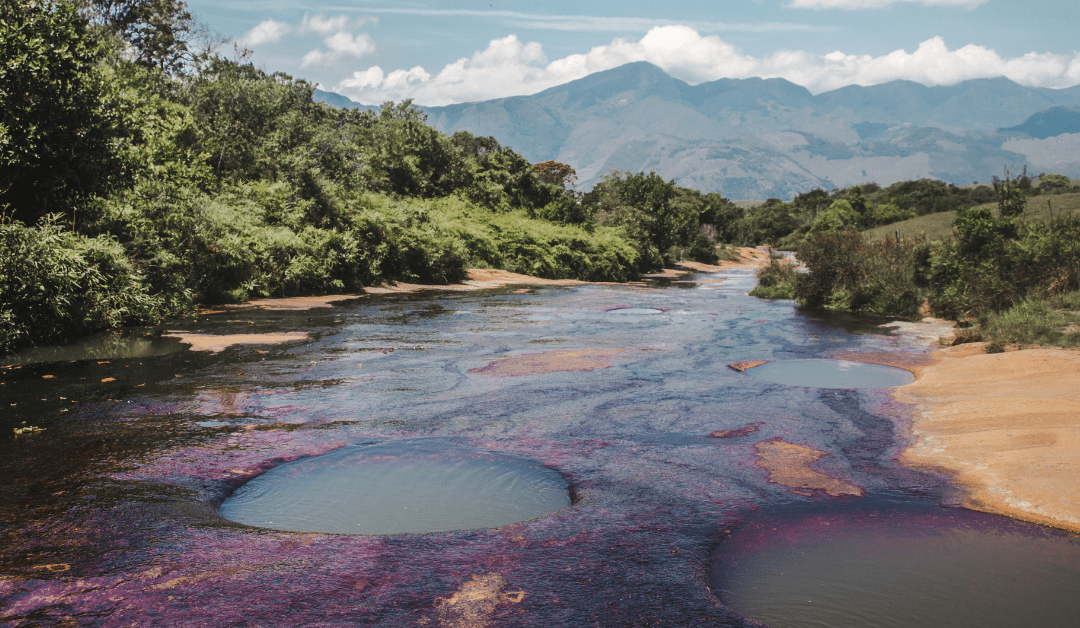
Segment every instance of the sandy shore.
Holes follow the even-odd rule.
[[[980,342],[935,351],[931,362],[906,366],[918,376],[914,383],[895,389],[893,398],[917,407],[911,426],[913,442],[900,459],[906,464],[943,471],[954,477],[968,491],[964,506],[1080,533],[1080,402],[1080,352],[1060,349],[1031,349],[986,355]]]
[[[927,353],[883,352],[842,354],[833,357],[901,367],[915,373],[915,382],[892,390],[894,399],[913,406],[909,445],[900,458],[901,463],[949,474],[965,491],[965,507],[1080,533],[1080,393],[1080,351],[1051,348],[1035,348],[995,354],[984,353],[985,343],[971,343],[940,349]],[[930,337],[942,330],[929,330]]]

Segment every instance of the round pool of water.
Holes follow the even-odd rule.
[[[253,526],[280,530],[375,535],[442,532],[498,527],[539,517],[570,506],[569,487],[561,474],[540,464],[508,456],[466,449],[439,441],[409,441],[371,445],[345,446],[329,453],[280,465],[242,485],[220,506],[220,513],[225,519]]]
[[[821,359],[795,359],[770,362],[745,370],[746,374],[765,381],[792,386],[851,389],[884,388],[906,385],[914,381],[914,375],[908,371],[900,368],[845,360]]]
[[[1080,537],[981,513],[924,506],[861,507],[843,506],[791,514],[779,508],[756,513],[725,540],[715,555],[711,574],[715,591],[728,606],[773,628],[894,628],[931,625],[937,628],[986,628],[1022,626],[1074,626],[1080,614]]]

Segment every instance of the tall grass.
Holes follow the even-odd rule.
[[[1071,347],[1080,346],[1080,290],[1061,295],[1056,295],[1046,299],[1024,299],[1007,310],[985,316],[980,325],[982,338],[996,344],[1035,345]]]

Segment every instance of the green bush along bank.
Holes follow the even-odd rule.
[[[931,241],[920,238],[871,238],[854,231],[811,231],[796,254],[808,269],[791,280],[794,297],[804,305],[914,318],[924,311],[961,322],[960,338],[968,340],[989,339],[995,347],[1008,343],[1074,346],[1077,342],[1076,290],[1080,290],[1080,217],[1060,214],[1052,220],[1024,220],[1027,200],[1016,180],[1005,179],[996,187],[999,198],[997,212],[986,206],[957,209],[951,238]],[[774,271],[763,272],[761,280],[776,283]]]

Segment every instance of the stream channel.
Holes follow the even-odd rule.
[[[945,477],[898,465],[912,408],[894,402],[874,372],[845,388],[842,373],[861,369],[829,358],[858,351],[924,352],[928,342],[868,318],[804,312],[788,302],[751,299],[752,271],[734,270],[651,287],[591,285],[367,296],[327,308],[289,311],[233,310],[175,322],[166,329],[216,335],[303,332],[307,339],[197,353],[155,328],[97,337],[66,348],[29,351],[0,373],[0,626],[536,626],[930,626],[1075,626],[1080,613],[1080,538],[957,507],[962,496]],[[726,366],[749,359],[770,361],[761,377]],[[784,362],[811,385],[786,385]]]

